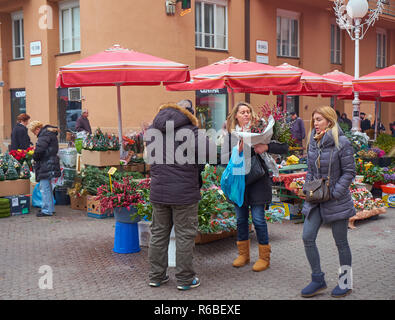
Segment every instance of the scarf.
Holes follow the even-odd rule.
[[[316,161],[316,167],[319,168],[320,168],[320,158],[321,154],[320,143],[322,139],[325,134],[329,129],[328,128],[323,131],[322,131],[318,134],[316,133],[313,138],[316,142],[319,149],[319,154]]]

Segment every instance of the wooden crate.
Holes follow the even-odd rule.
[[[213,233],[203,234],[199,232],[195,238],[195,244],[203,244],[226,238],[231,236],[235,236],[237,233],[237,231],[232,231],[226,232],[228,231],[222,231],[224,232],[217,233]]]

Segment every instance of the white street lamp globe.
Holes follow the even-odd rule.
[[[363,18],[366,14],[368,11],[369,6],[367,1],[365,0],[350,0],[346,6],[347,14],[353,19]]]

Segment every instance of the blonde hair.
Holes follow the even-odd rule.
[[[38,128],[42,129],[41,128],[43,127],[43,123],[39,122],[41,121],[35,120],[31,122],[30,122],[28,126],[29,130],[34,133],[34,131]]]
[[[313,118],[315,113],[319,113],[321,115],[329,122],[328,127],[329,130],[331,130],[334,141],[337,148],[339,147],[339,132],[337,122],[337,115],[335,111],[332,107],[328,106],[321,106],[313,111],[311,116],[310,129],[307,142],[309,144],[312,131],[314,128],[314,122]]]
[[[251,113],[251,121],[254,122],[259,120],[259,118],[253,109],[252,105],[246,102],[242,101],[241,101],[236,104],[236,106],[232,109],[231,113],[227,116],[226,124],[226,128],[228,132],[230,132],[235,129],[235,128],[238,123],[237,118],[236,120],[236,115],[238,111],[241,106],[245,106],[248,107]]]

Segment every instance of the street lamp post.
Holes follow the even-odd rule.
[[[354,76],[355,80],[359,78],[359,40],[362,40],[369,27],[379,18],[380,13],[382,13],[383,5],[383,0],[378,0],[376,9],[370,9],[367,0],[349,0],[346,6],[345,0],[334,0],[335,7],[334,8],[337,23],[341,29],[345,29],[351,38],[351,39],[355,41],[355,55]],[[360,107],[359,92],[354,91],[354,99],[352,102],[353,106],[352,125],[352,131],[360,131]],[[364,16],[369,12],[369,15],[364,20]]]

